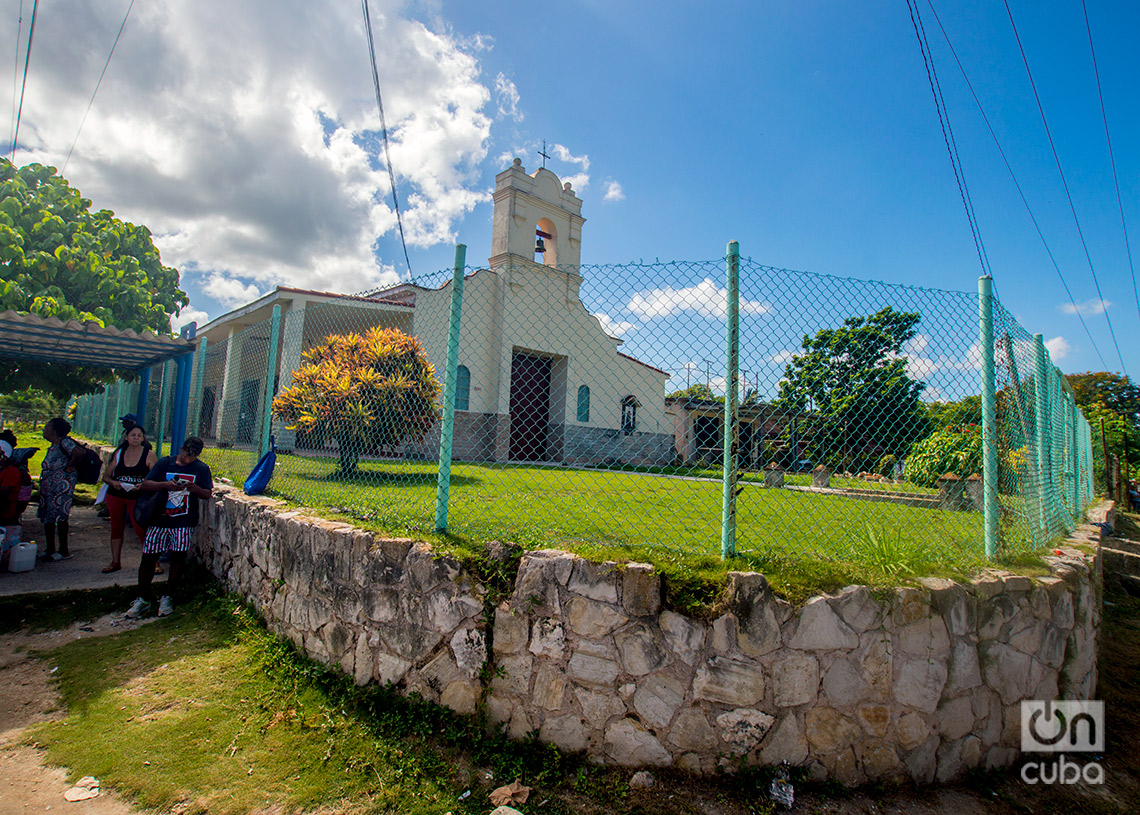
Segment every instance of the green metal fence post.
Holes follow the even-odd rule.
[[[448,507],[452,451],[453,445],[459,341],[460,337],[466,245],[457,243],[455,251],[450,308],[448,343],[442,409],[440,447],[438,467],[435,524],[436,532],[446,531],[448,522]]]
[[[739,336],[739,246],[737,241],[732,241],[727,244],[726,351],[726,389],[724,415],[723,454],[722,521],[721,550],[723,560],[736,555],[736,499],[737,493],[739,426],[738,418]]]
[[[1080,461],[1079,444],[1079,410],[1076,405],[1074,396],[1071,391],[1067,389],[1065,394],[1069,420],[1069,443],[1070,447],[1069,464],[1072,475],[1071,491],[1072,509],[1072,515],[1071,519],[1074,524],[1078,523],[1081,515],[1080,486],[1081,479],[1079,465]]]
[[[1033,334],[1035,399],[1037,470],[1036,474],[1037,482],[1036,498],[1038,503],[1038,522],[1040,530],[1038,545],[1044,546],[1050,536],[1048,497],[1050,475],[1047,457],[1052,450],[1047,440],[1049,429],[1048,383],[1046,355],[1042,334]]]
[[[998,466],[994,340],[992,278],[987,275],[979,278],[979,320],[982,379],[981,387],[983,444],[984,541],[986,557],[991,560],[997,555],[999,510],[998,497]]]
[[[162,458],[162,451],[164,440],[164,433],[169,405],[168,400],[168,369],[171,362],[167,361],[162,363],[162,372],[160,382],[160,406],[158,415],[156,421],[156,439],[155,446],[156,456]]]
[[[203,336],[197,350],[197,370],[194,394],[195,406],[195,411],[192,418],[193,424],[187,428],[187,434],[197,436],[202,432],[201,425],[202,400],[206,368],[207,338]]]
[[[116,381],[116,410],[113,419],[115,421],[125,414],[124,407],[124,382],[121,378]],[[115,442],[114,433],[110,441],[113,445]]]
[[[281,309],[280,304],[275,304],[272,311],[268,352],[267,368],[262,411],[262,424],[260,436],[260,455],[264,456],[269,451],[271,430],[272,410],[272,404],[277,367],[278,346],[280,333]]]
[[[108,387],[104,384],[101,396],[102,396],[101,409],[100,415],[101,419],[97,439],[101,441],[105,440],[106,436],[107,420],[107,409],[109,398]]]

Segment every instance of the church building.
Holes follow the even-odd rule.
[[[620,352],[621,340],[609,335],[579,299],[582,228],[581,200],[547,168],[528,175],[518,158],[496,177],[491,255],[488,266],[465,276],[457,383],[454,458],[469,461],[524,461],[581,464],[669,464],[674,458],[673,426],[665,414],[666,372]],[[374,326],[394,327],[419,338],[441,381],[445,368],[452,283],[436,288],[403,283],[362,296],[347,296],[282,287],[202,327],[197,336],[207,342],[206,368],[197,431],[223,445],[255,445],[263,416],[270,319],[275,305],[281,312],[274,391],[287,387],[304,351],[332,334],[359,332]],[[375,453],[429,459],[438,456],[438,426],[422,442]],[[309,447],[305,439],[273,422],[279,448],[303,451]]]

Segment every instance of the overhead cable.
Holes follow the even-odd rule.
[[[386,164],[392,193],[393,205],[396,215],[401,242],[409,274],[412,273],[409,259],[398,201],[396,180],[390,155],[389,141],[382,101],[375,51],[372,28],[370,18],[368,0],[362,0],[362,8],[369,49],[374,86],[379,112]]]
[[[99,89],[133,6],[135,0],[131,0],[109,53],[80,124],[64,163],[61,175],[65,173],[76,144]]]
[[[956,63],[1007,169],[1025,208],[1074,310],[1102,366],[1107,369],[1107,365],[1076,302],[1069,286],[1034,214],[1007,156],[954,47],[931,1],[927,2],[941,31],[945,41]]]
[[[1121,370],[1127,377],[1127,371],[1108,311],[1108,305],[1105,301],[1084,235],[1079,222],[1075,207],[1043,109],[1021,40],[1007,0],[1003,0],[1019,49],[1052,152],[1060,175],[1074,221],[1095,286],[1111,336],[1121,364]]]
[[[1098,94],[1115,187],[1117,201],[1120,215],[1126,250],[1137,309],[1138,317],[1140,317],[1140,291],[1138,291],[1136,277],[1127,229],[1118,176],[1106,114],[1102,90],[1085,0],[1081,0],[1089,41],[1090,50],[1097,86]]]
[[[12,97],[10,135],[10,141],[13,137],[16,117],[16,108],[17,90],[19,78],[19,48],[22,32],[22,22],[23,0],[20,0],[17,25],[16,38],[16,44],[14,50],[13,82]]]
[[[28,39],[28,45],[26,49],[24,71],[20,93],[19,102],[11,147],[9,153],[9,157],[14,160],[14,153],[18,140],[18,135],[23,103],[31,51],[33,42],[37,10],[38,8],[38,0],[34,0]]]
[[[976,250],[983,274],[992,274],[986,255],[970,197],[953,135],[948,113],[933,64],[933,59],[918,10],[911,0],[907,0],[912,23],[920,49],[936,108],[944,140],[974,241]]]

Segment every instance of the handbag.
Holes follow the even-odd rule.
[[[134,519],[142,528],[146,529],[153,525],[165,508],[168,496],[166,489],[150,492],[144,492],[136,501],[132,511]]]

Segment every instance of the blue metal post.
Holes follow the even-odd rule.
[[[176,378],[174,390],[170,448],[172,454],[178,451],[186,437],[186,426],[193,355],[192,351],[176,358]],[[194,321],[181,329],[181,335],[184,339],[193,340],[196,335],[196,323]]]
[[[274,387],[277,370],[277,361],[280,332],[281,310],[280,304],[275,304],[273,308],[271,321],[266,378],[264,391],[262,413],[262,425],[260,437],[260,454],[264,455],[269,451],[271,430],[272,410],[272,403],[274,395]]]
[[[726,363],[726,390],[724,411],[721,550],[723,559],[733,558],[736,553],[736,496],[739,431],[738,417],[739,349],[739,245],[735,240],[727,244]]]
[[[448,522],[448,507],[454,428],[459,339],[460,339],[466,245],[457,243],[454,260],[448,343],[442,410],[440,449],[438,471],[435,527],[438,532],[446,531]]]
[[[150,366],[139,370],[139,389],[136,408],[136,414],[139,418],[140,423],[145,426],[148,394],[150,383],[151,371]]]
[[[163,444],[165,436],[166,420],[168,409],[168,373],[170,361],[162,362],[162,367],[160,383],[160,402],[159,411],[156,422],[155,437],[155,451],[158,458],[163,456]]]
[[[984,541],[986,557],[991,560],[997,556],[999,511],[998,492],[998,465],[994,339],[992,278],[987,275],[979,278],[979,320],[982,379],[981,386],[983,445],[983,477]]]

